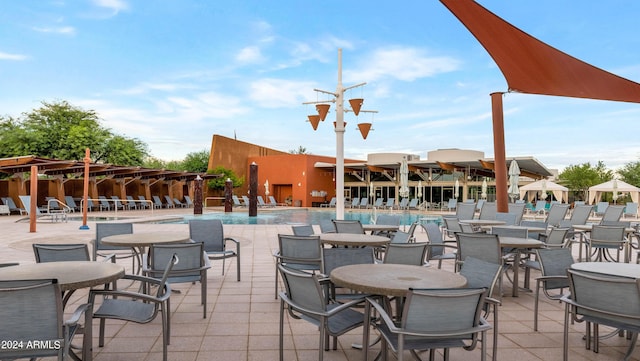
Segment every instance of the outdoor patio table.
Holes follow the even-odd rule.
[[[388,244],[390,241],[389,237],[366,234],[337,233],[323,233],[319,235],[320,239],[323,244],[329,244],[335,246],[362,247],[366,246],[379,247]]]
[[[458,222],[462,224],[468,224],[474,227],[478,227],[493,226],[505,225],[507,223],[504,221],[499,220],[481,219],[472,219],[470,220],[459,220]]]
[[[587,248],[588,247],[584,239],[586,233],[590,233],[593,228],[594,224],[589,222],[588,224],[576,225],[572,225],[572,227],[579,235],[579,242],[578,240],[579,248],[578,262],[583,261],[582,254],[582,248],[584,244],[585,250],[585,259],[590,259]],[[633,227],[625,227],[625,235],[628,237],[637,230]],[[630,252],[631,250],[627,243],[625,254],[625,260],[630,260]]]
[[[29,264],[24,264],[8,267],[0,268],[0,280],[4,281],[13,280],[44,279],[57,279],[61,290],[65,293],[63,299],[65,304],[73,291],[83,288],[87,288],[106,284],[121,278],[125,275],[125,270],[123,266],[107,262],[83,261],[61,261],[59,262],[52,262]],[[82,360],[90,361],[92,358],[92,324],[84,326],[83,335],[82,356]]]
[[[398,225],[393,225],[373,224],[363,224],[362,226],[365,231],[370,231],[372,234],[376,232],[383,232],[396,231],[400,228],[399,227]]]
[[[541,248],[545,246],[544,242],[528,238],[508,237],[499,237],[498,236],[501,248],[506,249],[514,249],[514,262],[513,271],[514,273],[513,278],[512,297],[519,297],[519,288],[518,284],[519,280],[519,273],[520,255],[522,250]]]
[[[629,263],[607,262],[579,262],[573,264],[570,268],[576,270],[602,274],[633,278],[640,278],[640,265]]]

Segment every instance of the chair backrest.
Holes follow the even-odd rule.
[[[275,198],[274,197],[274,196],[269,195],[271,196],[268,196],[269,203],[268,204],[272,206],[277,206],[277,202]]]
[[[72,196],[65,196],[65,201],[66,205],[72,209],[77,209],[78,207],[75,201]]]
[[[336,233],[336,231],[335,224],[330,220],[321,220],[319,223],[321,233]]]
[[[408,206],[406,206],[410,209],[414,209],[417,208],[417,207],[419,200],[418,198],[414,198],[410,200]]]
[[[257,195],[259,196],[256,196],[258,203],[258,205],[263,206],[267,205],[266,204],[263,197],[261,195]]]
[[[549,248],[545,249],[535,249],[537,259],[540,264],[541,276],[566,276],[568,268],[575,262],[572,255],[570,248]],[[551,289],[565,288],[569,286],[569,283],[567,279],[560,278],[558,279],[550,279],[543,283],[544,288]]]
[[[638,203],[634,202],[627,202],[624,209],[624,216],[632,216],[637,217],[638,213]]]
[[[540,212],[544,212],[546,211],[547,201],[545,200],[537,200],[535,206],[534,212],[538,213]]]
[[[365,233],[361,223],[359,220],[335,220],[335,219],[331,221],[334,223],[337,234],[338,233],[364,234]]]
[[[579,205],[574,207],[572,211],[570,221],[570,225],[582,225],[586,223],[593,209],[593,207],[589,205]]]
[[[383,198],[377,198],[374,203],[374,207],[379,208],[377,207],[382,207],[383,203]]]
[[[640,279],[636,279],[585,272],[569,269],[568,274],[572,300],[578,305],[575,311],[579,315],[591,316],[598,319],[598,323],[617,327],[624,325],[640,326]]]
[[[456,198],[451,198],[448,200],[447,207],[450,210],[455,210],[457,208],[458,202]]]
[[[552,227],[557,226],[564,220],[569,209],[569,204],[554,203],[550,208],[547,215],[546,221],[547,225]]]
[[[456,207],[456,217],[460,220],[468,220],[473,219],[475,214],[476,205],[475,203],[459,202]]]
[[[194,204],[190,197],[191,196],[185,195],[184,194],[184,199],[188,207],[193,207]]]
[[[517,216],[514,214],[502,212],[496,212],[495,220],[504,221],[506,226],[512,225],[516,225],[516,220]]]
[[[20,195],[19,198],[22,203],[24,208],[28,215],[29,213],[30,215],[31,207],[30,208],[31,201],[31,197],[28,195]],[[36,206],[35,210],[36,214],[37,215],[41,215],[41,213],[40,209]]]
[[[401,218],[399,215],[385,214],[379,214],[376,219],[376,224],[383,225],[390,225],[399,226],[400,224]]]
[[[388,198],[386,202],[385,207],[392,208],[395,206],[395,198]]]
[[[457,218],[453,217],[443,217],[443,220],[446,228],[448,232],[462,232],[462,227],[461,229],[459,221]]]
[[[64,261],[91,261],[87,244],[82,243],[80,244],[32,244],[36,262],[38,263]]]
[[[35,348],[23,347],[19,349],[9,349],[3,348],[0,352],[0,359],[6,359],[54,356],[58,356],[59,361],[63,359],[63,351],[65,347],[62,323],[64,315],[61,290],[56,280],[18,280],[14,281],[0,281],[0,318],[2,322],[0,329],[0,340],[23,340],[26,344],[26,340],[44,340],[61,343],[59,348]]]
[[[234,204],[235,205],[237,206],[241,206],[242,205],[238,197],[239,196],[233,195],[232,196],[232,200]]]
[[[250,200],[248,196],[244,195],[243,194],[242,198],[245,204],[245,206],[247,206],[248,207],[250,203]]]
[[[336,205],[337,199],[336,197],[332,197],[329,203],[329,207],[335,207]]]
[[[285,288],[285,297],[294,305],[294,309],[300,309],[312,311],[320,313],[326,311],[325,295],[318,279],[317,275],[293,270],[281,264],[277,264],[278,270],[284,282]]]
[[[429,243],[431,245],[428,249],[427,259],[430,259],[435,256],[441,256],[444,252],[444,247],[434,246],[435,245],[444,245],[444,240],[443,235],[438,225],[430,222],[431,223],[424,224],[423,227],[426,231]]]
[[[297,263],[316,263],[320,266],[322,255],[322,244],[319,236],[300,236],[280,234],[278,235],[279,249],[279,257],[286,263],[292,262]]]
[[[360,201],[360,202],[359,206],[361,207],[365,207],[365,209],[368,205],[368,198],[366,197],[362,197]]]
[[[402,209],[406,209],[408,206],[409,199],[407,198],[402,198],[399,204],[399,208]]]
[[[411,238],[411,234],[407,232],[405,232],[398,230],[393,233],[390,243],[396,244],[409,243],[409,242]]]
[[[292,230],[294,235],[299,236],[310,236],[315,234],[314,230],[312,225],[292,225]]]
[[[567,235],[569,231],[569,228],[552,228],[548,233],[546,237],[545,244],[546,242],[547,247],[563,247],[568,244],[566,242]]]
[[[111,206],[110,202],[109,202],[105,196],[99,196],[98,198],[100,202],[100,204],[104,207],[110,208]]]
[[[154,200],[154,205],[157,207],[162,207],[163,205],[163,204],[159,196],[155,195],[153,197],[152,195],[153,202]]]
[[[352,248],[336,247],[334,248],[322,248],[322,273],[329,276],[332,270],[338,267],[355,264],[374,264],[374,251],[372,247]]]
[[[174,206],[174,202],[173,201],[169,195],[165,195],[164,197],[166,201],[167,206],[170,207]]]
[[[123,208],[123,206],[118,196],[113,195],[111,198],[114,202],[115,207],[118,208]]]
[[[93,258],[95,261],[97,258],[98,251],[103,250],[131,250],[127,247],[122,247],[106,245],[101,242],[102,238],[109,236],[121,234],[128,234],[133,233],[133,223],[96,223],[96,236],[93,249],[94,249]]]
[[[508,206],[508,213],[510,214],[514,214],[516,217],[515,221],[515,225],[519,225],[521,221],[525,211],[526,203],[516,201],[516,203],[509,203]]]
[[[483,206],[486,201],[485,199],[482,199],[478,200],[478,201],[476,205],[476,211],[480,212]]]
[[[359,206],[360,200],[360,198],[356,198],[358,197],[354,198],[353,198],[351,202],[351,207],[355,207]]]
[[[426,255],[427,243],[409,243],[405,244],[395,243],[390,243],[386,248],[384,256],[383,263],[412,265],[421,266],[424,264]]]
[[[624,242],[625,227],[621,226],[610,226],[594,225],[590,233],[590,239],[593,241],[618,242]]]
[[[195,242],[199,242],[204,243],[204,248],[205,252],[221,252],[225,251],[225,241],[223,225],[222,221],[218,219],[197,219],[189,221],[189,227],[190,239]]]
[[[458,259],[463,262],[465,261],[466,257],[473,257],[488,262],[498,264],[502,264],[502,254],[498,236],[493,234],[477,233],[458,233],[456,236],[458,247]]]
[[[49,208],[47,209],[59,210],[60,208],[58,202],[58,200],[54,197],[45,197],[45,207]]]
[[[460,270],[460,275],[464,276],[467,280],[467,288],[485,288],[488,290],[487,295],[491,296],[500,276],[503,267],[502,265],[484,261],[473,257],[467,257],[464,262]]]
[[[168,276],[169,283],[190,282],[200,278],[202,268],[205,264],[204,243],[183,243],[181,244],[164,244],[152,245],[149,249],[148,276],[155,278],[159,278],[163,276],[167,266],[174,256],[177,256],[178,261],[172,268]]]
[[[497,207],[495,202],[484,202],[481,211],[480,209],[479,219],[483,220],[487,219],[488,220],[494,220],[496,219]]]
[[[501,226],[493,226],[491,232],[491,233],[500,237],[507,237],[524,238],[528,238],[528,228],[520,228]]]
[[[616,205],[612,205],[608,206],[602,217],[601,222],[614,221],[616,222],[620,220],[624,211],[624,206]]]
[[[604,214],[609,205],[609,203],[604,201],[600,202],[599,202],[596,204],[595,213],[600,214]]]
[[[487,288],[463,288],[461,289],[413,289],[408,291],[402,314],[401,328],[417,332],[430,333],[444,333],[462,330],[471,329],[480,324],[482,309],[484,305],[487,292]],[[470,333],[467,337],[460,336],[460,340],[464,338],[470,339],[479,337],[476,333]]]

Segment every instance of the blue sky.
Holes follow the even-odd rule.
[[[490,93],[508,90],[505,79],[487,53],[459,21],[437,0],[399,2],[254,0],[248,1],[160,0],[25,0],[4,2],[0,18],[0,116],[16,116],[39,107],[42,101],[64,101],[99,114],[105,127],[125,136],[139,138],[148,144],[152,155],[165,160],[182,159],[187,153],[209,149],[213,133],[286,151],[304,147],[313,154],[335,156],[335,135],[331,122],[321,123],[316,132],[305,119],[316,110],[303,102],[330,99],[312,89],[335,90],[337,83],[337,52],[343,48],[343,85],[367,84],[347,92],[345,98],[365,98],[363,109],[377,110],[379,114],[346,114],[345,156],[362,160],[370,152],[408,152],[427,159],[427,151],[444,148],[478,149],[493,158]],[[569,165],[602,160],[611,169],[640,159],[640,143],[637,139],[640,104],[634,104],[508,93],[504,99],[506,157],[534,156],[551,168],[562,169]],[[577,58],[640,83],[640,30],[637,26],[640,1],[525,1],[479,0],[481,5],[533,36]],[[364,141],[355,124],[372,121],[374,129]],[[327,120],[336,119],[331,110]]]

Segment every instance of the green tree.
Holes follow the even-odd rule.
[[[183,170],[190,172],[204,173],[207,172],[210,154],[210,152],[206,150],[201,150],[203,151],[188,153],[185,158],[182,162]]]
[[[635,186],[640,186],[640,161],[633,162],[627,163],[620,169],[616,172],[621,176],[621,179],[625,182]]]
[[[90,148],[92,161],[110,163],[120,165],[142,165],[148,153],[146,144],[139,140],[113,134],[110,130],[101,126],[99,117],[95,111],[82,109],[71,105],[65,101],[51,103],[43,102],[41,107],[25,113],[18,119],[10,117],[0,117],[0,157],[7,157],[33,155],[49,158],[72,160],[80,160],[84,158],[86,148]]]
[[[589,162],[577,165],[571,165],[564,169],[559,175],[559,181],[571,191],[575,193],[581,194],[581,199],[587,199],[588,193],[588,188],[594,185],[602,183],[612,179],[613,177],[613,171],[607,169],[603,162],[599,161],[594,167]]]
[[[238,178],[236,174],[232,170],[219,166],[211,170],[207,171],[207,174],[222,174],[223,176],[218,178],[212,179],[208,181],[207,185],[209,189],[220,190],[224,190],[226,180],[231,179],[234,188],[243,185],[244,181],[244,177]]]
[[[308,152],[306,148],[302,146],[299,146],[297,150],[290,150],[289,153],[292,154],[310,154],[312,153]]]
[[[165,169],[166,167],[166,162],[158,158],[154,157],[147,157],[144,161],[142,165],[142,167],[148,168],[159,169]]]

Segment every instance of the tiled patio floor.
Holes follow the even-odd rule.
[[[290,233],[290,225],[225,225],[225,235],[233,237],[241,242],[242,258],[242,282],[236,282],[235,259],[227,259],[225,275],[222,275],[222,262],[215,262],[208,275],[208,314],[206,320],[202,318],[199,285],[180,284],[174,286],[182,292],[171,294],[172,330],[169,359],[182,361],[245,360],[278,360],[278,332],[279,300],[274,300],[274,282],[275,266],[272,251],[277,248],[277,233]],[[542,300],[539,332],[533,332],[533,294],[521,291],[519,298],[511,298],[511,285],[505,281],[503,303],[499,310],[499,360],[562,360],[562,336],[563,306],[556,302]],[[55,223],[39,222],[35,233],[29,233],[29,223],[15,222],[21,216],[1,216],[0,262],[18,261],[22,263],[34,262],[31,244],[35,242],[67,243],[82,242],[90,243],[95,234],[95,222],[88,222],[90,230],[79,230],[80,222]],[[97,339],[97,322],[94,322],[94,359],[98,361],[119,360],[162,360],[161,326],[158,319],[151,324],[143,325],[108,320],[106,346],[99,349]],[[304,320],[288,320],[285,326],[285,360],[317,360],[318,331]],[[569,360],[620,360],[626,350],[627,341],[623,338],[615,337],[601,341],[600,354],[585,349],[582,337],[584,324],[572,325]],[[361,341],[361,328],[339,338],[338,350],[325,352],[325,360],[363,360],[361,351],[351,348],[352,343]],[[134,231],[157,230],[189,231],[186,224],[134,224]],[[450,360],[480,360],[479,348],[473,351],[452,350]],[[192,210],[155,210],[155,216],[192,212]],[[145,211],[118,212],[120,217],[146,215]],[[76,292],[71,302],[83,302],[87,292]],[[418,241],[426,240],[426,233],[416,231]],[[113,213],[99,212],[89,216],[105,216]],[[452,263],[442,265],[444,269],[453,270]],[[640,359],[640,351],[636,351],[634,360]],[[373,351],[379,350],[379,346],[374,346]]]

